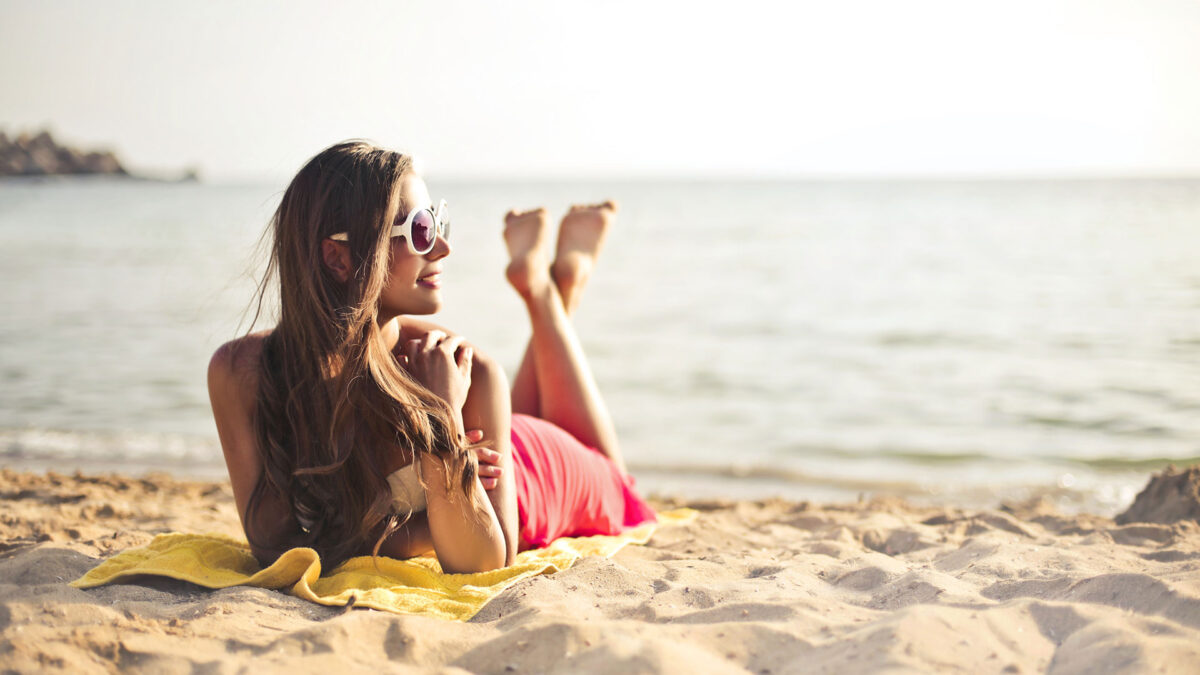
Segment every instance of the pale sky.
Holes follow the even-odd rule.
[[[0,0],[0,128],[8,132],[49,126],[60,138],[86,146],[111,146],[134,169],[198,166],[207,178],[281,178],[291,175],[305,159],[338,139],[364,137],[421,156],[427,173],[447,177],[548,177],[918,175],[1075,175],[1200,174],[1200,3],[1193,0],[907,0],[681,2],[459,1],[369,2],[72,2]]]

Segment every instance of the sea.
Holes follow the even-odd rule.
[[[503,213],[544,204],[556,215],[573,203],[617,199],[620,213],[574,323],[617,424],[626,458],[644,493],[690,498],[767,498],[854,501],[888,493],[921,503],[984,507],[1043,497],[1065,512],[1116,513],[1128,505],[1153,471],[1200,462],[1200,179],[1061,180],[553,181],[430,181],[429,186],[452,207],[452,253],[445,263],[446,311],[437,317],[514,370],[530,333],[522,305],[504,282]],[[284,183],[250,184],[164,183],[110,178],[0,181],[0,468],[219,477],[225,472],[204,382],[208,358],[220,344],[252,328],[254,289],[263,264],[261,237]],[[269,306],[254,327],[271,326]]]

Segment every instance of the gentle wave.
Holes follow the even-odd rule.
[[[1162,426],[1138,424],[1128,418],[1120,417],[1089,419],[1083,419],[1051,415],[1023,415],[1020,420],[1033,425],[1048,427],[1102,432],[1106,434],[1125,436],[1158,437],[1171,437],[1175,434],[1174,430]]]
[[[1035,481],[1022,478],[1019,474],[1002,478],[989,473],[991,480],[971,479],[965,480],[952,474],[931,476],[921,481],[899,479],[889,480],[870,478],[865,475],[920,475],[897,464],[892,470],[860,475],[837,475],[832,472],[819,473],[778,466],[752,465],[729,466],[650,463],[633,463],[629,465],[640,486],[650,494],[686,496],[692,498],[714,498],[757,499],[779,497],[798,500],[853,501],[873,496],[899,496],[917,503],[973,508],[994,508],[1006,502],[1019,503],[1031,500],[1047,500],[1063,513],[1086,512],[1112,516],[1127,507],[1146,481],[1142,472],[1096,473],[1090,471],[1058,472]]]
[[[214,438],[167,433],[124,431],[78,431],[26,428],[22,429],[0,429],[0,457],[7,459],[73,462],[106,459],[127,463],[146,462],[156,464],[201,465],[224,464],[219,442]]]
[[[793,465],[807,461],[834,460],[845,462],[890,462],[927,467],[980,464],[1081,466],[1100,471],[1122,472],[1159,470],[1169,465],[1186,466],[1200,463],[1200,455],[1140,457],[1116,456],[1077,456],[1050,454],[1011,456],[975,451],[925,451],[907,448],[875,448],[870,450],[826,445],[792,445],[783,453],[789,465],[780,465],[778,456],[770,462],[715,464],[701,459],[694,463],[630,462],[634,470],[742,478],[767,478],[798,483],[815,483],[831,480],[828,474],[807,472]],[[133,431],[86,431],[55,429],[24,428],[20,429],[0,429],[0,458],[40,460],[90,460],[107,458],[123,462],[151,461],[157,464],[224,464],[221,449],[216,437]],[[873,490],[908,485],[903,481],[862,479],[846,481],[844,485]]]
[[[1005,345],[1002,341],[982,336],[977,336],[964,333],[955,334],[949,333],[889,332],[878,335],[874,340],[879,346],[893,348],[938,348],[955,347],[973,349],[985,351],[1000,349]]]

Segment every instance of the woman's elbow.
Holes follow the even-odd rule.
[[[491,551],[486,555],[471,561],[453,561],[439,560],[445,573],[456,574],[467,574],[488,572],[506,567],[506,552],[502,549],[497,551]]]
[[[267,548],[251,543],[250,546],[250,551],[262,569],[266,569],[272,565],[282,556],[286,549]]]
[[[502,533],[497,523],[488,536],[475,540],[471,546],[452,551],[439,552],[438,557],[445,572],[458,574],[487,572],[505,567],[507,562],[507,547]]]

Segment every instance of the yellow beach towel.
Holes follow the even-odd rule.
[[[347,560],[323,577],[318,553],[309,547],[289,550],[266,569],[260,569],[246,542],[218,535],[159,534],[147,547],[121,552],[95,567],[70,585],[85,589],[142,575],[164,576],[215,589],[243,585],[286,590],[298,597],[323,605],[367,607],[396,613],[417,614],[464,621],[474,616],[487,602],[518,581],[532,576],[567,569],[583,556],[612,556],[629,543],[645,544],[659,525],[684,524],[692,521],[698,513],[686,508],[658,514],[658,523],[649,523],[614,536],[598,536],[558,539],[548,547],[519,553],[513,565],[488,572],[472,574],[445,574],[433,556],[402,561],[384,557],[361,556]]]

